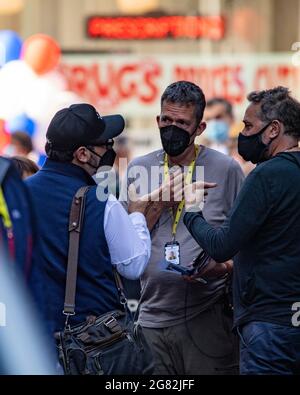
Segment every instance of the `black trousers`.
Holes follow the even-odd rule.
[[[238,337],[231,332],[232,324],[232,316],[224,307],[224,303],[220,302],[214,305],[209,309],[182,324],[165,328],[143,328],[144,335],[149,343],[154,354],[154,362],[155,366],[154,374],[159,375],[239,375],[239,369],[238,363],[239,355]]]

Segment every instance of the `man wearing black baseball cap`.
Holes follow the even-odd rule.
[[[82,166],[91,175],[95,174],[96,170],[103,166],[113,166],[116,154],[112,147],[114,142],[111,140],[121,134],[125,126],[124,118],[120,115],[114,115],[101,117],[92,105],[86,104],[75,104],[58,112],[52,120],[48,128],[47,135],[46,154],[51,158],[64,159],[68,162],[71,157],[75,164]]]
[[[78,189],[84,186],[90,186],[86,199],[84,220],[80,240],[76,294],[76,315],[71,317],[69,322],[71,326],[85,321],[87,316],[97,316],[119,308],[119,300],[113,274],[113,265],[118,272],[128,279],[138,279],[143,272],[149,260],[151,244],[141,202],[132,203],[132,214],[128,215],[118,201],[111,194],[106,201],[98,201],[96,193],[97,187],[92,177],[101,166],[112,166],[114,162],[113,138],[122,133],[125,125],[123,117],[119,115],[101,117],[93,106],[86,104],[76,104],[62,110],[55,115],[48,128],[47,134],[46,153],[48,158],[44,166],[38,173],[26,180],[31,193],[37,220],[37,230],[39,241],[34,250],[35,262],[31,277],[32,290],[49,329],[53,333],[63,329],[65,318],[62,314],[64,299],[69,240],[68,229],[71,204]],[[115,372],[120,375],[125,372]]]

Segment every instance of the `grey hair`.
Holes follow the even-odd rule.
[[[183,105],[191,105],[191,104],[195,106],[197,122],[199,122],[202,120],[204,111],[206,106],[206,102],[204,94],[201,88],[195,84],[191,82],[187,81],[178,81],[168,86],[164,92],[161,98],[161,106],[165,102],[170,102]]]
[[[261,104],[259,115],[260,119],[265,122],[269,122],[276,120],[282,122],[285,128],[285,133],[295,137],[300,138],[300,103],[290,95],[289,89],[281,86],[267,90],[251,92],[247,97],[250,102],[256,104]]]

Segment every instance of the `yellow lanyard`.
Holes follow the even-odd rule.
[[[177,210],[174,220],[172,228],[172,231],[173,241],[175,241],[176,234],[178,225],[182,214],[185,203],[185,202],[184,198],[180,203]],[[195,167],[196,160],[198,156],[199,150],[199,146],[195,144],[195,158],[191,163],[188,168],[188,172],[185,178],[185,184],[190,184],[192,180],[192,178]],[[167,154],[165,154],[164,163],[164,177],[166,181],[169,176],[169,173],[168,158]],[[173,217],[173,212],[171,208],[172,215]]]
[[[3,220],[4,227],[7,229],[11,229],[12,227],[12,223],[11,219],[7,206],[2,189],[0,187],[0,216],[2,216]]]

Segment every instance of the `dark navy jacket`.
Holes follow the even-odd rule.
[[[235,325],[241,325],[251,321],[264,321],[287,326],[292,326],[293,304],[300,301],[300,152],[289,153],[280,154],[256,167],[246,179],[233,207],[229,217],[220,228],[215,229],[208,224],[203,217],[202,213],[186,213],[184,219],[185,223],[192,235],[203,248],[218,262],[223,262],[236,255],[234,262],[234,280],[233,284]]]
[[[0,157],[0,185],[2,188],[13,226],[14,242],[8,242],[7,233],[4,228],[1,216],[0,219],[0,249],[10,250],[10,252],[19,271],[27,277],[29,273],[31,264],[33,225],[33,219],[29,197],[27,189],[20,177],[17,171],[9,159]]]
[[[119,299],[113,276],[111,260],[104,232],[104,215],[106,202],[97,201],[95,182],[84,170],[77,166],[69,163],[59,163],[48,159],[40,172],[26,180],[34,205],[35,214],[37,219],[38,239],[33,255],[34,259],[31,278],[31,285],[35,298],[47,324],[52,333],[63,328],[65,318],[62,313],[64,302],[67,260],[69,239],[68,226],[70,210],[73,197],[79,188],[86,185],[92,185],[87,197],[84,221],[80,244],[76,296],[76,315],[70,319],[71,325],[79,323],[85,320],[86,316],[102,314],[119,307]]]

